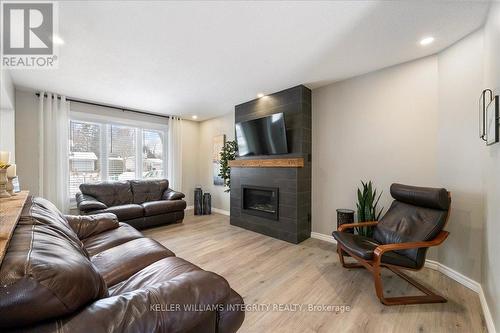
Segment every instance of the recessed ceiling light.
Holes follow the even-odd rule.
[[[197,119],[198,118],[197,115],[193,115],[192,118],[193,119]]]
[[[421,38],[420,45],[424,46],[427,45],[428,45],[434,42],[434,37],[430,36],[431,37],[426,37],[422,39]]]
[[[56,35],[54,35],[52,39],[53,39],[54,44],[61,45],[63,45],[65,43],[64,40],[60,37]]]
[[[261,98],[265,96],[263,93],[259,93],[258,95],[257,93],[257,98]]]

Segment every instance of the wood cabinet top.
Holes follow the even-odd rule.
[[[11,238],[20,216],[25,203],[29,194],[29,191],[22,191],[15,194],[18,194],[9,198],[4,198],[0,199],[0,265],[1,265],[9,244]]]

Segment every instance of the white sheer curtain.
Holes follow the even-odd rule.
[[[39,97],[39,108],[38,112],[39,120],[39,195],[49,200],[57,206],[63,213],[67,213],[69,208],[68,155],[68,148],[69,140],[68,136],[69,118],[69,103],[64,96],[59,96],[55,94],[40,92]]]
[[[170,184],[170,188],[178,191],[182,191],[182,119],[175,117],[170,117],[169,121],[168,136],[168,177]]]

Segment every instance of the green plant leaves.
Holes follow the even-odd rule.
[[[377,206],[379,202],[381,196],[383,192],[380,192],[377,197],[377,191],[374,187],[372,181],[366,182],[361,181],[362,189],[358,188],[357,191],[358,202],[357,203],[358,222],[371,221],[376,221],[380,218],[383,208],[377,212]],[[369,227],[361,227],[357,229],[357,233],[363,236],[371,237],[373,233],[373,229]]]
[[[234,160],[236,156],[237,148],[237,142],[234,140],[230,141],[226,141],[221,151],[220,156],[220,166],[221,164],[219,176],[224,180],[224,184],[227,188],[224,192],[230,192],[230,170],[229,161]]]

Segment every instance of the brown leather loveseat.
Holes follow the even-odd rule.
[[[113,332],[236,332],[244,320],[243,300],[221,276],[204,270],[176,256],[169,250],[154,240],[145,237],[137,230],[125,223],[119,223],[115,215],[111,213],[85,216],[66,216],[60,213],[53,204],[42,198],[29,197],[25,205],[0,267],[0,332],[7,332]]]
[[[125,222],[138,229],[141,229],[158,225],[171,223],[182,222],[186,206],[186,202],[182,199],[186,196],[182,193],[170,189],[168,180],[164,179],[160,180],[139,180],[110,182],[86,183],[80,185],[80,193],[76,193],[76,201],[81,214],[111,213],[116,214],[120,222]]]

